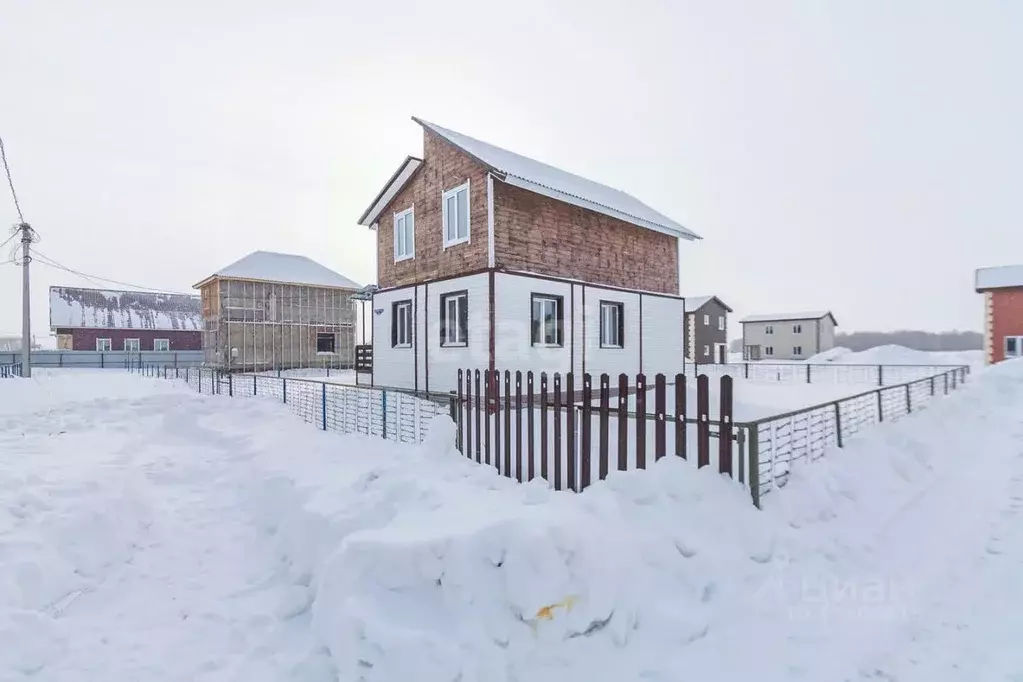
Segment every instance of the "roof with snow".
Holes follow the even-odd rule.
[[[822,311],[817,311],[786,313],[781,313],[750,315],[743,318],[740,322],[746,323],[815,320],[821,319],[825,317],[831,317],[833,324],[838,325],[837,320],[831,312],[826,310]]]
[[[1004,266],[980,268],[976,270],[975,279],[975,288],[977,292],[1000,288],[1023,287],[1023,265]]]
[[[62,328],[129,329],[173,331],[200,331],[202,327],[200,297],[182,294],[61,287],[51,287],[49,291],[51,330]]]
[[[423,120],[413,116],[413,120],[481,163],[499,179],[509,184],[571,204],[613,217],[638,226],[689,240],[700,239],[701,237],[627,193],[621,191]],[[372,226],[389,201],[408,181],[419,167],[419,160],[409,157],[358,221],[360,225]]]
[[[195,286],[198,287],[213,278],[235,279],[347,289],[361,289],[359,284],[305,256],[262,251],[256,251],[218,271]]]
[[[729,312],[733,312],[732,308],[723,302],[720,298],[715,295],[707,295],[703,296],[688,296],[684,298],[686,312],[695,312],[714,299],[724,308]]]

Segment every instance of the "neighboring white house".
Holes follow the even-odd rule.
[[[684,301],[678,294],[678,252],[680,241],[699,237],[629,195],[432,124],[418,121],[424,127],[424,160],[408,157],[358,221],[378,232],[378,289],[373,296],[373,383],[443,393],[456,388],[458,369],[594,373],[631,375],[683,372],[684,344]]]
[[[764,314],[747,316],[741,320],[743,331],[743,358],[749,360],[795,360],[804,359],[830,349],[835,346],[835,330],[838,324],[833,314],[829,310],[808,312]]]

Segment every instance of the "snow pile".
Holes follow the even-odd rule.
[[[977,366],[983,363],[983,351],[921,351],[894,344],[888,344],[857,352],[839,346],[811,357],[806,362],[813,363],[831,362],[839,364],[901,365],[964,365]]]

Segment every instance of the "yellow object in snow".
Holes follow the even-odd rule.
[[[541,620],[553,620],[555,610],[559,608],[563,608],[569,613],[578,599],[577,595],[571,595],[560,601],[540,607],[532,620],[534,628],[537,621]]]

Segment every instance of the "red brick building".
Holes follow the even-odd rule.
[[[984,294],[985,363],[990,364],[1015,357],[1023,357],[1023,265],[981,268],[976,271],[975,287],[977,292]]]
[[[200,297],[180,294],[107,290],[64,287],[50,287],[50,330],[56,335],[58,350],[93,351],[169,351],[202,350]]]

